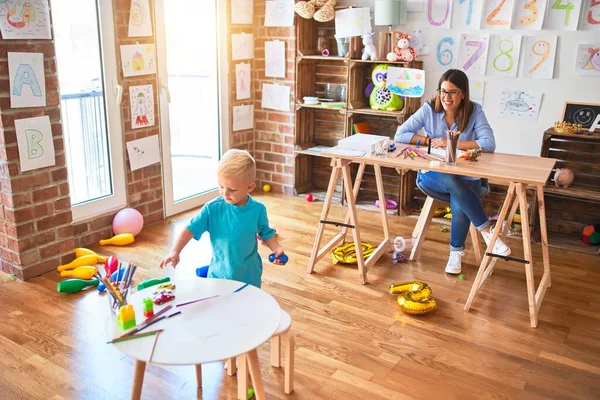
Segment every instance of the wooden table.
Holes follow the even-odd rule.
[[[427,170],[466,176],[485,178],[508,184],[509,188],[496,225],[501,227],[504,220],[511,221],[519,207],[521,216],[524,252],[524,259],[520,260],[525,264],[531,327],[537,327],[537,316],[546,290],[551,284],[550,269],[544,200],[544,187],[555,163],[555,159],[497,153],[482,154],[477,163],[459,159],[456,166],[449,166],[443,162],[438,166],[432,167],[429,160],[421,158],[414,159],[397,156],[406,145],[397,144],[397,150],[386,157],[367,156],[361,157],[324,152],[324,156],[331,157],[332,172],[320,220],[308,265],[307,272],[311,274],[317,262],[325,255],[345,240],[348,229],[352,229],[353,238],[355,245],[361,283],[367,284],[367,271],[382,255],[390,250],[392,244],[387,223],[387,213],[384,207],[380,212],[384,238],[368,259],[363,260],[359,225],[356,209],[356,199],[366,165],[373,165],[375,173],[378,195],[380,204],[385,204],[381,167],[390,167],[398,169]],[[531,248],[529,218],[527,206],[526,188],[529,184],[536,188],[542,241],[541,243],[544,269],[544,273],[536,292],[534,282],[532,253]],[[343,229],[323,247],[319,248],[323,235],[325,224],[332,223],[327,217],[340,172],[343,177],[348,209],[345,221],[334,222]],[[493,269],[495,258],[490,256],[496,237],[505,237],[511,223],[507,223],[504,231],[496,229],[483,257],[464,309],[469,310],[476,294]],[[350,163],[358,163],[359,167],[354,183],[351,178]],[[428,229],[426,224],[419,229]]]
[[[157,336],[150,336],[113,344],[122,352],[135,359],[131,399],[140,399],[146,363],[173,365],[195,365],[229,359],[239,356],[247,355],[251,378],[257,399],[264,399],[265,395],[256,348],[271,338],[279,324],[281,311],[279,305],[269,293],[250,285],[238,292],[232,293],[244,284],[236,281],[205,278],[176,281],[175,299],[161,306],[155,306],[155,312],[169,305],[173,306],[165,315],[181,310],[180,315],[165,319],[150,326],[140,333],[163,328],[165,330]],[[142,302],[144,297],[151,297],[157,286],[131,294],[129,303],[134,305],[137,324],[144,320]],[[116,323],[116,318],[112,315],[107,322],[107,329],[109,340],[123,334]],[[201,298],[207,298],[216,295],[220,296],[180,307],[174,305]],[[197,376],[200,385],[202,376]],[[201,368],[197,368],[197,375]]]

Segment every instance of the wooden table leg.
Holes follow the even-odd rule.
[[[521,183],[517,183],[517,192],[522,220],[526,222],[522,224],[522,234],[524,253],[524,259],[530,262],[525,264],[526,280],[530,317],[530,322],[532,327],[537,327],[537,316],[535,294],[535,285],[533,269],[533,262],[531,246],[531,235],[528,220],[527,200],[525,187]]]
[[[256,400],[261,400],[266,399],[265,391],[263,383],[261,374],[259,361],[256,348],[255,349],[247,353],[247,358],[253,387],[255,392]]]
[[[350,172],[350,163],[345,163],[342,167],[342,171],[348,204],[348,211],[350,215],[350,223],[355,227],[352,229],[358,267],[358,268],[362,284],[366,284],[367,280],[365,262],[363,255],[361,240],[359,229],[358,220],[355,204],[351,187],[352,187],[352,182]]]
[[[480,265],[483,258],[482,251],[481,253],[481,248],[480,233],[475,226],[471,223],[469,228],[470,234],[472,240],[472,244],[476,262],[476,264]]]
[[[138,360],[135,360],[134,366],[133,385],[132,383],[131,400],[139,400],[141,397],[143,382],[145,372],[146,362]]]
[[[195,367],[196,379],[198,388],[202,387],[202,371],[201,364],[196,364]]]
[[[355,204],[362,181],[362,177],[363,177],[366,166],[366,162],[360,162],[359,166],[355,180],[353,186],[353,193],[352,193]],[[343,227],[341,234],[342,234],[342,242],[346,242],[346,235],[349,228]],[[348,209],[345,219],[344,223],[349,225],[350,219],[350,210]]]
[[[243,354],[237,357],[238,370],[237,371],[237,388],[238,394],[237,396],[238,400],[247,400],[248,394],[248,367],[247,358],[245,354]]]
[[[435,200],[431,197],[428,196],[423,207],[415,228],[413,232],[414,241],[413,246],[409,258],[411,261],[415,260],[418,256],[423,243],[427,234],[427,231],[431,223],[433,215],[435,210],[434,206]]]
[[[234,358],[229,358],[227,361],[227,375],[229,376],[233,376],[236,372],[237,368],[236,363],[236,359]]]
[[[544,191],[542,185],[538,185],[536,190],[537,194],[537,202],[538,206],[537,209],[539,216],[540,225],[541,241],[542,251],[544,270],[544,276],[547,276],[547,287],[551,287],[551,278],[549,257],[548,242],[546,219],[545,206]]]

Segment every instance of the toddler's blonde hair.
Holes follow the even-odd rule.
[[[256,166],[255,161],[251,155],[245,150],[231,149],[224,154],[218,164],[217,175],[226,178],[232,178],[240,175],[244,175],[250,183],[255,180],[256,170]]]

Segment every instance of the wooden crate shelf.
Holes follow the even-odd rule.
[[[331,174],[332,168],[330,164],[331,160],[327,157],[321,157],[297,152],[295,156],[295,177],[294,194],[299,195],[307,193],[311,193],[315,199],[324,200],[327,190]],[[339,176],[333,198],[333,202],[340,205],[344,199],[343,192],[342,176]]]
[[[316,96],[321,98],[325,98],[325,88],[327,83],[332,83],[336,84],[347,85],[348,66],[342,62],[338,62],[325,61],[321,59],[303,59],[296,64],[296,98],[299,103],[303,101],[303,97],[308,96]]]

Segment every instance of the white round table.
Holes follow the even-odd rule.
[[[196,279],[175,281],[175,299],[159,306],[154,304],[154,313],[169,305],[173,308],[160,316],[169,315],[181,310],[181,314],[166,318],[144,329],[140,333],[161,329],[161,334],[116,343],[114,344],[120,351],[135,359],[132,398],[140,398],[146,362],[173,365],[195,365],[228,359],[247,354],[250,373],[257,398],[264,398],[264,392],[256,348],[270,338],[277,329],[280,318],[280,307],[274,298],[266,292],[250,285],[237,292],[233,292],[245,284],[237,281],[203,278]],[[144,321],[142,300],[147,297],[152,297],[158,286],[154,286],[129,295],[129,303],[134,306],[137,325]],[[115,316],[111,316],[107,322],[107,332],[110,340],[126,333],[118,327]],[[215,297],[198,302],[178,307],[175,305],[202,298]]]

